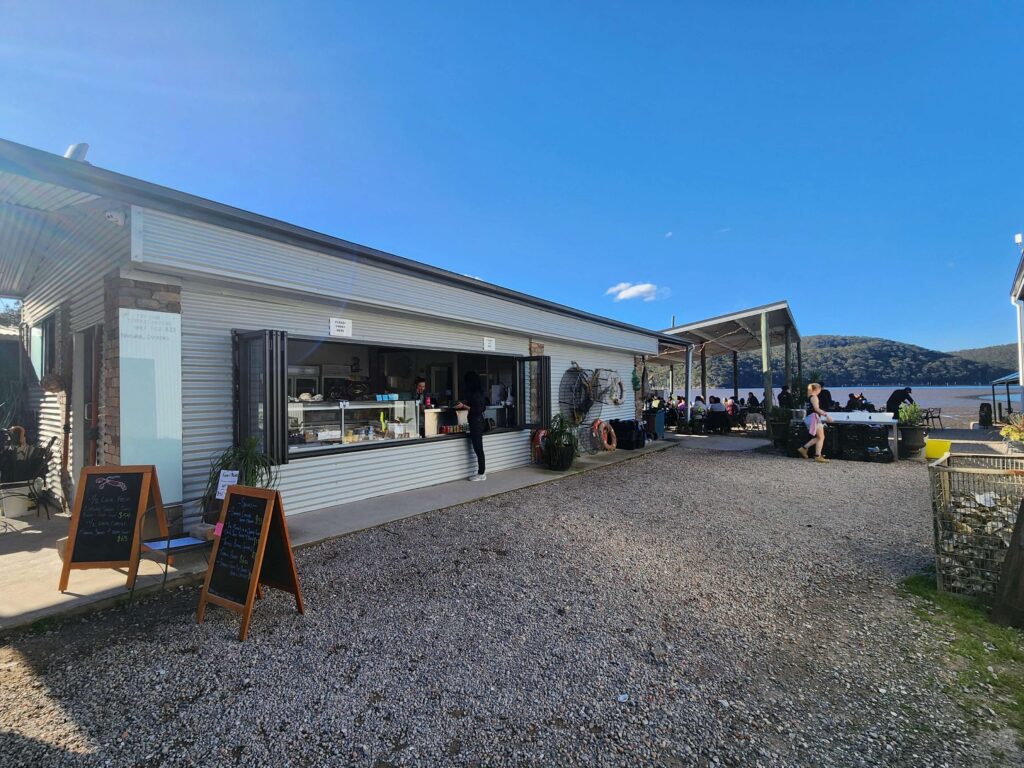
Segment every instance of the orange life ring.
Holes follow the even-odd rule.
[[[591,436],[596,439],[597,439],[600,433],[602,426],[604,423],[601,419],[596,419],[591,426]]]
[[[543,459],[542,455],[544,442],[547,435],[547,430],[543,429],[534,431],[531,439],[532,453],[533,462],[539,464]]]
[[[600,439],[602,449],[606,451],[614,451],[617,447],[617,437],[613,428],[609,423],[598,420],[594,425],[594,436]]]

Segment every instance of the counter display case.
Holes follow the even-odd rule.
[[[372,443],[393,443],[420,438],[417,403],[413,400],[391,401],[297,401],[288,403],[289,453],[293,455],[333,448]]]

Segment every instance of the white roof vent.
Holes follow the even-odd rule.
[[[64,155],[65,158],[78,161],[84,162],[89,148],[89,143],[77,143],[69,146]]]

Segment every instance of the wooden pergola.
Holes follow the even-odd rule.
[[[801,339],[787,300],[664,329],[663,334],[680,340],[679,349],[665,343],[658,357],[648,358],[647,363],[669,365],[674,387],[674,367],[681,364],[685,366],[685,389],[688,412],[690,408],[694,349],[699,353],[701,365],[701,394],[707,400],[707,358],[731,354],[733,363],[733,388],[735,398],[739,396],[739,353],[761,350],[762,372],[766,408],[773,404],[772,372],[772,347],[784,346],[784,377],[787,386],[793,387],[794,351],[795,346],[796,379],[802,380],[802,356]]]

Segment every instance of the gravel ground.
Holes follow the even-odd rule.
[[[931,528],[926,471],[919,462],[882,466],[839,461],[826,466],[760,453],[715,453],[677,448],[606,468],[302,549],[297,558],[308,613],[298,617],[291,597],[277,591],[257,605],[248,642],[237,643],[238,618],[212,606],[204,626],[193,623],[198,590],[184,587],[126,610],[114,608],[44,632],[8,638],[0,646],[0,764],[5,766],[352,765],[629,765],[988,766],[1020,760],[1012,739],[968,726],[956,705],[942,693],[941,631],[917,619],[894,585],[930,561]]]

